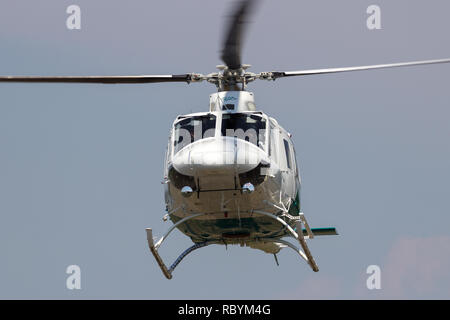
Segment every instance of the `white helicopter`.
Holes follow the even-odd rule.
[[[188,83],[206,81],[217,86],[217,92],[210,95],[209,111],[178,116],[172,126],[167,149],[163,181],[167,214],[163,218],[165,222],[169,217],[174,224],[155,244],[151,228],[146,228],[148,245],[165,276],[170,280],[174,270],[184,257],[194,250],[213,244],[238,244],[260,250],[274,255],[277,264],[277,253],[284,247],[293,248],[316,273],[319,269],[305,240],[324,235],[337,235],[336,228],[310,228],[301,208],[300,195],[301,181],[296,162],[294,146],[289,133],[274,119],[256,108],[253,93],[246,91],[247,84],[255,80],[275,80],[279,78],[408,66],[449,63],[450,59],[431,60],[364,66],[283,72],[277,71],[256,74],[246,71],[250,66],[241,63],[241,41],[246,18],[256,0],[246,0],[238,2],[234,9],[225,38],[221,57],[225,65],[218,66],[219,72],[205,75],[195,73],[174,75],[88,76],[0,76],[0,82],[34,82],[127,84],[138,83],[183,82]],[[158,252],[162,243],[175,228],[190,237],[195,244],[182,253],[168,269]],[[292,236],[299,244],[301,249],[284,239]]]

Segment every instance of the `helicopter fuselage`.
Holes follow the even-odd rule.
[[[279,238],[286,235],[286,228],[274,219],[265,216],[253,214],[256,209],[275,214],[287,209],[290,215],[298,217],[300,210],[300,179],[296,163],[294,147],[289,133],[280,126],[277,121],[262,112],[248,109],[254,109],[253,95],[249,92],[231,91],[215,93],[211,97],[210,111],[179,116],[175,119],[169,138],[164,176],[165,196],[166,208],[171,220],[175,223],[188,216],[198,213],[204,214],[177,226],[179,230],[191,238],[193,242],[220,241],[227,243],[238,243],[244,240],[248,245],[253,239],[266,238]],[[280,250],[267,245],[263,250],[267,252]]]

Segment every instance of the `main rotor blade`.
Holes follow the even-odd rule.
[[[192,79],[192,74],[182,74],[180,75],[138,75],[134,76],[130,75],[124,76],[0,76],[0,82],[26,82],[41,83],[39,82],[48,83],[100,83],[107,84],[148,83],[171,82],[185,82],[189,83]]]
[[[389,68],[402,67],[412,66],[433,64],[446,63],[450,63],[450,59],[440,59],[436,60],[428,60],[408,62],[385,64],[374,65],[362,66],[349,67],[335,68],[317,69],[297,71],[279,72],[272,72],[273,79],[284,77],[295,76],[318,75],[318,74],[337,73],[342,72],[359,71],[377,69]]]
[[[244,31],[244,25],[248,22],[247,19],[252,8],[254,4],[254,0],[244,0],[235,4],[231,18],[228,25],[228,29],[224,40],[221,58],[228,67],[228,68],[232,70],[238,70],[241,66],[241,44]]]

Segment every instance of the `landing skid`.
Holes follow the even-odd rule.
[[[155,244],[153,238],[152,229],[147,227],[146,231],[147,235],[147,239],[150,250],[155,258],[164,275],[165,275],[167,279],[172,279],[172,273],[175,268],[187,254],[199,248],[206,246],[207,245],[197,246],[200,244],[195,244],[183,252],[175,261],[168,270],[159,254],[158,249],[171,232],[179,225],[193,218],[204,215],[203,213],[198,213],[186,217],[182,219],[170,227],[164,236],[162,236],[160,240]]]
[[[152,229],[148,228],[146,229],[147,235],[147,240],[151,251],[163,273],[167,279],[172,279],[172,273],[177,266],[182,260],[185,257],[190,253],[195,250],[207,246],[216,242],[207,242],[197,243],[193,245],[184,251],[173,263],[169,268],[167,268],[159,254],[154,244],[152,234]]]
[[[302,249],[302,250],[298,248],[289,242],[282,239],[270,238],[242,239],[240,242],[244,243],[257,242],[255,241],[271,242],[288,246],[299,254],[308,264],[314,272],[318,272],[319,268],[312,255],[306,242],[307,239],[311,239],[315,236],[326,235],[337,235],[335,228],[327,228],[311,229],[302,213],[295,218],[295,231],[282,217],[284,215],[278,216],[268,212],[258,210],[254,210],[253,213],[267,216],[278,221],[289,231],[290,235],[298,241]],[[205,214],[199,213],[185,217],[170,227],[167,232],[158,242],[154,243],[153,235],[151,227],[146,229],[147,235],[147,239],[150,250],[166,278],[171,279],[174,270],[182,260],[190,253],[197,249],[213,244],[226,244],[216,240],[197,243],[193,245],[180,254],[180,255],[168,269],[158,252],[158,250],[162,243],[177,226],[191,219],[192,219]]]

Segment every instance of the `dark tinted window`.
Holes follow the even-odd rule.
[[[291,161],[291,157],[290,153],[289,144],[287,140],[285,139],[283,139],[285,149],[286,161],[287,166],[290,170],[292,168]]]
[[[209,137],[213,137],[215,132],[216,118],[214,115],[206,115],[204,116],[198,116],[186,118],[181,120],[175,124],[174,148],[176,153],[180,150],[185,146],[197,140]]]
[[[236,113],[232,114],[222,114],[222,121],[221,132],[223,136],[231,136],[248,141],[260,147],[265,144],[265,137],[266,123],[265,119],[260,116],[249,114]]]

